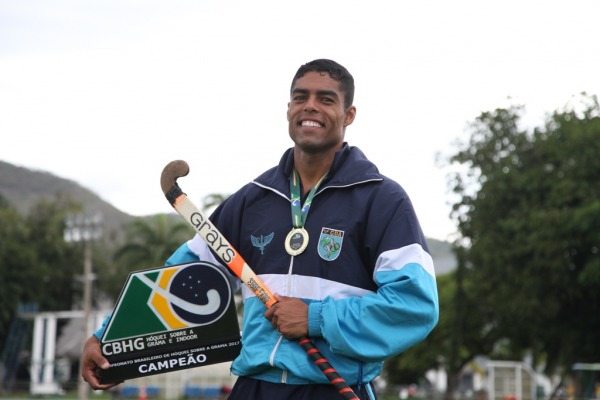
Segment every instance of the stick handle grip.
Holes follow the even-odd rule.
[[[305,337],[298,340],[298,342],[305,351],[309,357],[319,368],[342,397],[348,399],[360,400],[353,390],[332,366],[326,358],[319,351],[310,338]]]

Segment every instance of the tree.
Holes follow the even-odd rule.
[[[471,268],[464,278],[472,296],[480,300],[478,307],[485,314],[487,327],[496,339],[495,350],[502,349],[507,357],[518,357],[529,351],[537,363],[544,363],[548,372],[577,361],[590,362],[600,360],[600,345],[596,337],[600,328],[600,315],[595,309],[600,302],[600,125],[600,109],[596,96],[583,96],[577,105],[553,112],[543,128],[536,128],[530,133],[518,127],[523,108],[515,106],[482,113],[470,127],[471,137],[450,160],[466,169],[452,176],[451,183],[459,199],[452,207],[466,253],[466,262]]]
[[[26,218],[26,223],[28,227],[28,240],[32,247],[29,251],[33,252],[35,256],[35,264],[29,267],[36,277],[29,282],[28,287],[39,304],[39,309],[45,311],[71,310],[76,298],[82,299],[82,285],[76,285],[74,278],[83,274],[83,248],[68,242],[64,239],[67,215],[81,211],[81,205],[59,195],[52,201],[42,199],[30,212]]]
[[[125,227],[125,241],[113,252],[113,263],[103,272],[99,288],[110,297],[116,298],[125,282],[127,275],[131,272],[163,265],[175,250],[194,235],[194,230],[176,215],[166,214],[159,214],[148,217],[135,219]],[[217,206],[229,196],[224,194],[209,194],[203,200],[202,205],[204,209],[213,208]]]
[[[28,298],[33,300],[29,282],[36,278],[31,267],[35,264],[35,255],[26,245],[28,238],[28,229],[22,216],[0,196],[0,280],[2,284],[2,290],[0,290],[0,328],[0,343],[5,343],[6,335],[12,317],[18,304]]]
[[[227,199],[231,195],[220,193],[214,193],[205,196],[202,200],[201,207],[206,214],[210,210],[212,210],[218,206]]]
[[[159,214],[146,218],[136,219],[127,226],[125,243],[116,250],[114,257],[115,262],[110,278],[105,282],[104,289],[110,294],[114,296],[119,292],[128,273],[134,271],[161,266],[176,249],[193,235],[193,229],[177,217],[166,214]]]
[[[9,323],[19,303],[35,304],[40,311],[59,311],[72,309],[73,303],[81,298],[82,286],[76,284],[74,278],[83,273],[83,249],[79,246],[74,246],[64,240],[65,218],[68,214],[81,210],[79,205],[57,194],[53,200],[43,199],[36,203],[27,216],[23,216],[5,200],[0,201],[0,280],[4,283],[0,292],[0,343],[5,343]]]

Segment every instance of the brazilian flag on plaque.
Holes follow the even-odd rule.
[[[100,342],[103,355],[107,358],[112,367],[101,372],[101,381],[106,384],[144,376],[163,373],[233,360],[241,350],[241,339],[230,276],[216,265],[205,262],[196,262],[139,271],[129,274]]]

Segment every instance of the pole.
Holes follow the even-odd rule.
[[[83,312],[82,335],[82,350],[86,340],[90,333],[90,325],[92,309],[92,283],[94,279],[92,260],[92,247],[93,241],[101,236],[101,215],[98,213],[94,215],[77,214],[75,215],[68,215],[66,221],[65,240],[68,242],[83,242],[84,246],[83,275],[82,279],[83,289]],[[89,387],[80,374],[78,384],[78,389],[79,399],[83,400],[87,400],[89,395]]]
[[[92,243],[89,239],[85,241],[83,286],[84,304],[83,303],[84,313],[82,328],[82,336],[84,344],[90,333],[90,327],[89,329],[91,315],[92,301],[92,281],[93,277],[92,270]],[[83,400],[88,400],[89,387],[80,374],[79,379],[79,398]]]

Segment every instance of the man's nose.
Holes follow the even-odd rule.
[[[316,102],[317,100],[315,96],[309,96],[305,104],[304,111],[306,112],[310,112],[317,111],[317,104]]]

